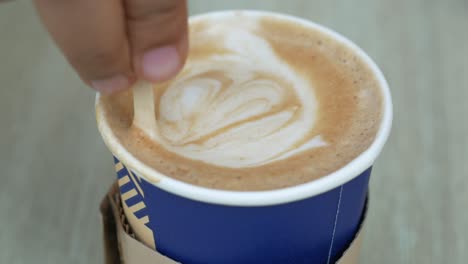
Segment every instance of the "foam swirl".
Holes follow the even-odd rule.
[[[158,100],[158,124],[162,140],[161,144],[169,150],[185,157],[225,167],[236,168],[258,166],[288,157],[302,151],[326,145],[320,136],[312,133],[317,115],[317,105],[312,85],[299,75],[277,56],[267,41],[254,34],[256,25],[231,26],[224,24],[210,27],[206,34],[216,36],[228,52],[224,54],[214,54],[199,60],[189,60],[183,73],[170,84]],[[231,33],[221,34],[227,31]]]

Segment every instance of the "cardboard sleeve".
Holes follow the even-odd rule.
[[[100,209],[102,216],[103,232],[104,254],[104,264],[177,264],[179,263],[149,248],[137,240],[126,219],[122,208],[118,186],[115,182],[101,203]],[[359,254],[363,231],[364,224],[367,212],[367,200],[359,228],[354,239],[337,263],[340,264],[357,264],[359,260]]]

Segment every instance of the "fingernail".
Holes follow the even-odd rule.
[[[142,67],[144,76],[148,79],[152,81],[164,81],[170,78],[177,73],[180,66],[180,60],[179,55],[176,48],[172,46],[167,46],[165,47],[159,48],[151,50],[145,53],[142,60]]]
[[[98,80],[94,80],[90,82],[91,86],[96,90],[100,92],[105,94],[109,94],[129,88],[129,80],[126,76],[122,75],[115,75],[115,76],[108,78]]]

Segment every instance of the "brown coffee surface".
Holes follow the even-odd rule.
[[[160,134],[165,142],[155,142],[149,139],[144,132],[132,125],[133,115],[132,91],[101,97],[100,102],[106,119],[121,144],[138,159],[165,175],[189,183],[215,189],[246,191],[279,189],[308,182],[324,176],[346,165],[371,145],[379,128],[383,104],[379,84],[369,66],[355,55],[354,51],[320,31],[304,24],[280,17],[252,15],[247,13],[238,12],[226,17],[204,18],[191,21],[189,58],[183,71],[172,81],[155,87],[156,115]]]

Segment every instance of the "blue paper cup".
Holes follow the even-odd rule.
[[[121,145],[109,126],[102,109],[98,94],[96,108],[99,129],[106,144],[113,154],[115,162],[124,210],[130,224],[140,240],[168,257],[185,264],[231,264],[266,263],[270,264],[301,263],[334,263],[353,239],[359,226],[367,192],[372,165],[387,140],[390,131],[392,119],[392,104],[387,82],[375,63],[359,48],[349,40],[327,28],[299,18],[267,12],[245,11],[257,14],[289,19],[317,29],[349,47],[359,57],[369,65],[379,82],[382,89],[384,106],[380,128],[374,141],[369,148],[345,166],[326,176],[314,181],[291,187],[268,191],[255,191],[241,192],[210,189],[189,184],[166,176],[139,161]],[[201,16],[223,15],[222,11]]]

